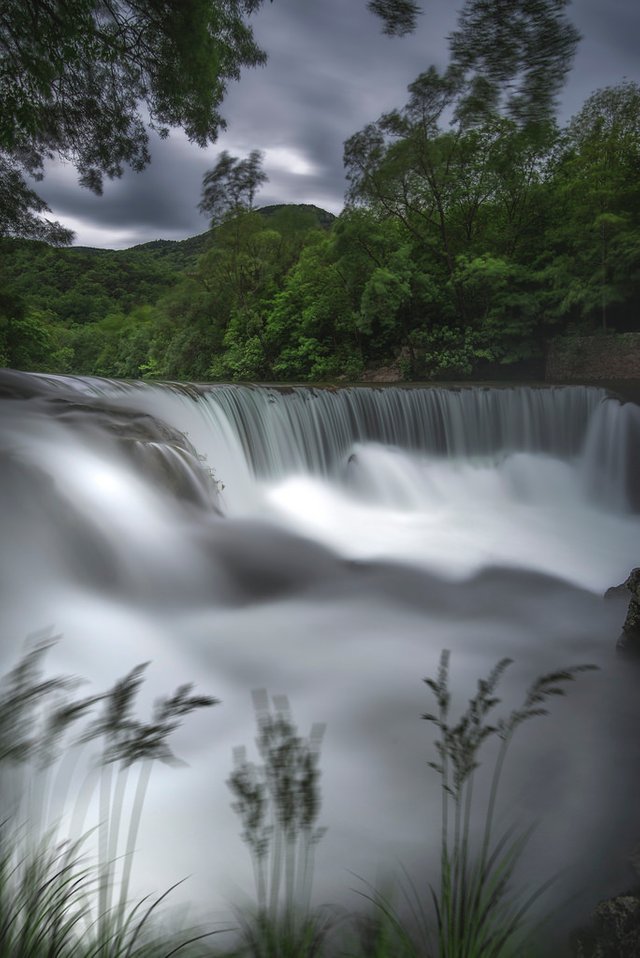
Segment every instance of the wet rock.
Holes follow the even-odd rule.
[[[607,589],[604,595],[604,599],[611,599],[620,596],[626,596],[627,593],[626,582],[624,582],[616,586],[613,586]]]
[[[80,391],[72,381],[63,378],[20,373],[10,370],[0,370],[0,402],[7,402],[7,412],[14,404],[25,403],[25,411],[37,411],[51,417],[74,432],[83,442],[94,445],[96,449],[104,448],[105,440],[112,442],[115,454],[121,456],[158,488],[163,489],[176,499],[221,515],[220,492],[222,487],[209,464],[200,457],[186,435],[160,419],[102,396]]]
[[[579,931],[573,936],[572,951],[575,958],[638,958],[640,954],[640,898],[635,894],[624,894],[599,903],[593,914],[590,927]]]
[[[640,656],[640,566],[633,569],[624,584],[608,591],[607,596],[613,592],[617,593],[623,589],[631,593],[627,613],[617,645],[617,650],[625,654]]]

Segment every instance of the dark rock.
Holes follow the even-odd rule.
[[[619,654],[640,659],[640,635],[623,630],[618,637],[616,644],[616,650]]]
[[[572,942],[572,951],[575,958],[640,958],[640,898],[635,894],[624,894],[598,903],[592,917],[592,922],[589,928],[581,930],[574,934]]]
[[[631,593],[631,597],[625,622],[623,626],[623,630],[628,632],[633,631],[640,632],[640,568],[634,568],[625,583],[626,587]]]
[[[626,585],[626,581],[616,586],[613,586],[607,589],[604,595],[604,599],[611,599],[620,596],[626,596],[627,590]]]
[[[133,408],[126,407],[105,397],[82,392],[65,378],[0,370],[0,402],[28,401],[30,407],[42,410],[63,425],[70,428],[87,443],[95,443],[97,448],[102,448],[106,439],[112,442],[115,450],[119,453],[152,483],[182,501],[222,515],[219,494],[222,488],[208,464],[202,461],[187,436],[162,420]]]
[[[607,597],[612,593],[616,594],[623,588],[631,593],[627,613],[616,648],[619,652],[635,656],[640,654],[640,566],[633,569],[623,585],[607,591]]]

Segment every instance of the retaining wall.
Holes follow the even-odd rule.
[[[545,380],[552,382],[586,382],[603,380],[640,380],[640,332],[607,335],[557,338],[549,344],[546,361]]]

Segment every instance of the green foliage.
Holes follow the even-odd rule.
[[[27,237],[48,242],[54,245],[68,245],[72,241],[73,233],[57,222],[52,221],[41,215],[50,212],[48,205],[35,191],[28,186],[23,177],[20,164],[15,158],[5,155],[0,150],[0,237]]]
[[[6,364],[18,369],[138,378],[149,358],[152,331],[158,317],[151,305],[175,285],[178,279],[174,264],[195,265],[196,254],[180,250],[182,244],[172,243],[149,249],[150,244],[130,250],[114,251],[81,249],[59,250],[41,242],[1,240],[2,270],[0,276],[0,350]],[[187,240],[187,249],[194,244]]]
[[[441,834],[441,878],[439,892],[432,891],[436,913],[439,958],[500,958],[522,954],[527,932],[525,921],[532,906],[548,885],[542,886],[526,894],[513,892],[514,873],[529,840],[531,829],[522,832],[509,828],[496,839],[494,829],[498,795],[506,757],[515,732],[525,721],[548,714],[547,702],[550,697],[565,695],[566,685],[579,675],[597,668],[591,665],[583,665],[548,673],[537,678],[528,689],[521,707],[498,719],[488,717],[500,702],[495,691],[511,660],[506,658],[499,661],[486,678],[479,680],[476,695],[470,699],[466,710],[455,723],[451,719],[451,694],[449,686],[449,652],[443,651],[436,679],[426,677],[425,682],[435,697],[437,712],[423,715],[424,719],[434,725],[440,736],[435,743],[437,758],[428,764],[440,778],[442,799]],[[473,816],[479,802],[474,793],[474,780],[483,746],[489,739],[498,739],[499,745],[494,763],[479,848],[472,841]]]
[[[386,115],[346,142],[345,155],[352,204],[367,206],[376,217],[395,218],[403,235],[384,272],[373,273],[360,308],[365,318],[377,309],[396,328],[403,326],[404,342],[413,351],[413,374],[472,374],[480,361],[511,362],[541,352],[541,281],[528,250],[537,241],[535,211],[544,181],[544,161],[553,140],[553,127],[521,129],[515,121],[495,115],[477,115],[473,126],[458,112],[453,132],[440,128],[442,114],[460,107],[460,88],[451,77],[432,68],[410,85],[410,98],[404,109]]]
[[[380,331],[391,331],[395,328],[398,314],[403,306],[408,302],[411,294],[411,286],[409,280],[409,268],[403,270],[401,264],[401,251],[399,251],[396,262],[400,269],[394,271],[391,267],[378,267],[373,271],[364,288],[360,304],[360,330],[370,334],[376,326]]]
[[[81,843],[57,842],[54,834],[49,834],[33,848],[16,838],[5,821],[0,829],[0,952],[8,957],[43,958],[49,955],[71,956],[77,953],[78,926],[90,919],[88,902],[91,891],[91,872],[81,860]]]
[[[527,269],[512,261],[486,254],[472,259],[462,256],[457,259],[456,280],[465,298],[468,310],[474,318],[474,324],[470,332],[475,360],[481,359],[506,364],[536,355],[536,329],[540,312],[540,297],[536,294],[535,279]]]
[[[223,152],[204,180],[201,206],[218,228],[180,244],[158,241],[128,251],[56,250],[71,234],[46,218],[47,206],[24,181],[24,173],[41,176],[46,158],[59,156],[76,165],[82,184],[100,193],[104,176],[119,176],[126,165],[139,170],[148,162],[148,128],[167,136],[170,126],[182,126],[190,139],[204,146],[224,124],[219,111],[228,81],[266,58],[255,42],[247,19],[263,0],[189,0],[179,5],[78,0],[62,5],[7,0],[0,12],[0,254],[0,362],[23,369],[131,378],[333,380],[357,379],[369,367],[396,362],[408,377],[471,376],[499,366],[541,360],[548,335],[566,330],[636,329],[640,312],[640,88],[629,80],[594,93],[563,132],[554,125],[555,101],[572,61],[579,35],[567,18],[567,0],[516,0],[505,15],[504,4],[465,0],[449,42],[449,63],[441,70],[432,65],[409,85],[407,102],[353,135],[345,144],[348,207],[337,221],[315,207],[273,207],[254,212],[255,195],[266,178],[257,149],[242,159]],[[367,0],[390,36],[414,30],[421,5],[410,0]],[[19,242],[20,236],[48,242]]]
[[[81,185],[101,194],[104,176],[120,177],[126,165],[139,172],[150,161],[148,129],[167,137],[172,127],[182,127],[190,140],[204,146],[213,141],[226,124],[219,111],[229,80],[238,80],[242,68],[263,64],[267,56],[256,44],[247,18],[261,6],[263,0],[182,0],[178,5],[141,0],[132,5],[124,0],[68,0],[64,3],[43,3],[39,0],[5,0],[0,11],[0,235],[43,239],[61,245],[71,243],[73,232],[41,216],[50,209],[25,180],[25,173],[41,180],[46,160],[56,156],[76,166]],[[369,0],[369,9],[383,20],[385,33],[400,35],[414,30],[418,6],[410,0]],[[205,194],[204,202],[215,212],[221,201]],[[250,175],[258,157],[255,150],[244,164]],[[215,175],[209,185],[215,189]]]
[[[334,260],[335,245],[332,238],[320,238],[306,246],[297,262],[286,278],[282,291],[275,296],[265,327],[265,341],[270,354],[275,357],[272,364],[275,376],[284,380],[325,380],[344,373],[343,365],[345,353],[354,342],[355,321],[352,298],[345,286],[344,278]]]
[[[248,761],[244,747],[234,749],[234,769],[228,781],[235,800],[232,807],[242,822],[242,836],[251,854],[255,878],[258,910],[254,920],[241,916],[241,933],[253,958],[312,958],[320,952],[330,924],[328,917],[311,912],[314,849],[327,830],[316,825],[320,807],[318,759],[325,728],[323,724],[314,724],[307,740],[297,734],[286,696],[274,696],[272,712],[266,691],[260,690],[252,693],[258,728],[257,748],[263,764],[259,767]]]
[[[171,127],[182,126],[189,139],[204,147],[224,125],[219,109],[229,80],[238,78],[241,68],[264,63],[265,56],[255,43],[246,18],[262,0],[185,0],[178,5],[164,5],[144,0],[133,5],[117,0],[106,4],[93,0],[75,0],[62,4],[43,4],[35,0],[6,0],[0,14],[0,85],[3,107],[0,123],[0,221],[6,235],[46,235],[50,239],[70,240],[58,227],[48,227],[37,217],[47,206],[24,185],[23,172],[41,177],[45,159],[56,155],[76,165],[81,184],[100,194],[104,176],[119,177],[125,164],[140,171],[149,161],[147,125],[166,137]]]
[[[547,121],[554,111],[557,95],[569,71],[580,35],[564,14],[570,0],[511,0],[506,11],[504,4],[482,0],[466,0],[459,15],[457,29],[450,37],[451,69],[461,93],[458,114],[473,124],[484,114],[502,112],[524,126]]]
[[[150,950],[146,938],[151,914],[168,893],[149,903],[147,898],[131,907],[128,897],[135,847],[153,761],[181,766],[166,741],[188,713],[218,703],[209,696],[193,695],[190,683],[177,688],[174,694],[157,699],[150,722],[141,722],[133,717],[133,706],[147,663],[136,667],[105,693],[78,699],[70,697],[83,682],[70,676],[44,677],[42,661],[57,638],[43,632],[0,683],[0,785],[5,819],[0,827],[0,953],[10,958],[84,955],[117,957],[156,953],[160,938]],[[60,827],[52,818],[51,774],[63,754],[94,740],[102,742],[98,764],[77,796],[71,830],[81,834],[81,838],[60,839]],[[82,856],[90,834],[82,830],[95,785],[100,784],[99,853],[95,867]],[[103,709],[74,741],[69,732],[99,703]],[[127,799],[131,768],[141,765],[131,804]],[[121,835],[125,827],[128,835],[122,849]],[[172,943],[179,948],[186,944],[183,938]],[[119,891],[117,904],[113,902],[114,893]],[[126,806],[129,820],[122,816]]]
[[[554,210],[549,237],[552,253],[546,266],[546,274],[553,291],[553,305],[561,314],[568,315],[588,330],[597,324],[604,329],[611,325],[627,330],[640,302],[640,262],[638,258],[640,230],[640,191],[638,176],[640,165],[640,86],[625,80],[616,87],[605,88],[592,95],[569,125],[559,145],[550,189]]]
[[[523,125],[508,117],[478,113],[474,124],[456,110],[462,94],[451,75],[431,69],[411,84],[406,107],[385,115],[346,142],[350,205],[336,221],[315,207],[283,206],[253,211],[241,161],[229,157],[225,176],[238,174],[238,190],[231,189],[229,210],[247,209],[225,219],[210,233],[182,243],[152,243],[128,251],[56,250],[44,244],[4,240],[2,249],[6,275],[0,300],[0,360],[18,368],[122,377],[204,381],[211,380],[349,381],[359,379],[367,369],[394,362],[407,379],[498,376],[514,363],[537,373],[549,336],[599,326],[623,332],[637,329],[640,312],[640,144],[637,85],[628,83],[596,93],[564,131],[549,122]],[[442,119],[454,112],[454,123],[446,129]]]
[[[193,276],[200,290],[197,295],[198,315],[187,302],[185,312],[167,317],[173,328],[172,336],[187,322],[191,330],[197,322],[202,331],[201,340],[205,351],[200,353],[206,365],[198,378],[233,379],[272,378],[274,353],[267,328],[273,301],[306,245],[315,242],[320,232],[315,207],[270,207],[265,217],[261,211],[243,213],[221,224],[215,232],[211,246],[201,259]],[[166,367],[168,375],[184,379],[192,376],[188,366],[189,356],[174,354],[176,366]]]
[[[93,364],[95,374],[108,377],[131,379],[140,378],[146,366],[157,313],[152,306],[135,307],[127,316],[118,313],[108,315],[91,329],[96,331],[96,343],[103,335],[103,344]]]
[[[538,0],[511,5],[508,18],[500,5],[467,0],[460,13],[457,28],[450,38],[450,64],[442,72],[432,66],[410,84],[407,105],[381,117],[347,140],[344,153],[351,209],[366,208],[379,220],[396,220],[402,234],[393,256],[368,275],[359,306],[362,332],[369,333],[377,323],[376,338],[384,342],[384,324],[392,331],[396,354],[408,347],[412,375],[473,374],[483,363],[506,364],[541,356],[550,316],[558,320],[562,312],[550,309],[549,281],[553,273],[544,271],[545,231],[550,225],[552,204],[548,187],[551,159],[559,137],[553,119],[556,96],[569,69],[579,35],[566,18],[564,0]],[[394,350],[390,341],[384,344],[387,357]]]
[[[368,9],[383,21],[383,32],[390,36],[402,36],[411,32],[415,29],[420,11],[420,6],[412,0],[368,0]]]
[[[199,205],[199,209],[210,216],[212,225],[217,225],[225,219],[236,217],[242,213],[253,210],[255,195],[260,186],[268,181],[268,176],[262,169],[264,155],[261,151],[253,150],[246,159],[241,160],[225,151],[221,153],[215,166],[205,174],[203,180],[202,199]]]

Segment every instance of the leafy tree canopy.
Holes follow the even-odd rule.
[[[608,139],[635,149],[636,153],[640,154],[640,85],[634,81],[624,80],[618,84],[600,89],[591,95],[569,125],[566,139],[568,144],[580,149],[590,142],[604,143]]]
[[[219,110],[228,80],[239,76],[240,67],[264,63],[265,55],[256,45],[244,17],[259,5],[260,0],[70,0],[61,3],[38,0],[5,0],[0,11],[0,87],[4,104],[0,121],[0,144],[4,150],[19,158],[30,172],[40,173],[45,158],[58,154],[77,165],[82,184],[100,193],[103,176],[120,176],[125,163],[139,170],[149,161],[147,132],[140,106],[147,108],[150,127],[165,136],[171,126],[182,126],[191,140],[203,146],[225,125]]]
[[[166,137],[171,127],[182,127],[191,141],[205,147],[226,124],[219,111],[229,80],[238,78],[242,68],[265,63],[266,55],[257,45],[247,18],[262,5],[261,0],[12,0],[2,0],[0,14],[0,235],[17,235],[42,239],[58,244],[71,242],[72,233],[40,216],[49,209],[24,180],[25,173],[42,179],[45,161],[58,156],[77,167],[82,185],[101,194],[104,177],[120,177],[126,164],[139,172],[149,161],[149,128]],[[382,19],[386,33],[403,34],[414,28],[417,5],[409,0],[371,0],[368,7]]]
[[[73,233],[59,224],[48,220],[39,215],[49,211],[47,204],[28,186],[23,177],[20,166],[13,158],[0,152],[0,236],[17,237],[27,237],[47,241],[55,245],[65,245],[71,242]]]
[[[383,32],[391,36],[402,36],[413,31],[417,23],[417,16],[421,12],[419,5],[411,0],[369,0],[367,5],[369,10],[381,19],[383,23]]]
[[[215,166],[204,175],[203,182],[202,200],[199,205],[200,210],[211,217],[212,225],[217,225],[227,218],[252,210],[256,192],[260,186],[268,181],[268,175],[262,170],[263,154],[260,150],[253,150],[246,159],[241,159],[231,156],[226,150],[221,153]]]
[[[566,16],[567,0],[466,0],[459,16],[457,30],[450,36],[451,72],[465,93],[458,108],[460,114],[470,117],[500,111],[522,125],[544,121],[554,114],[557,96],[569,72],[580,35]]]
[[[69,239],[54,224],[38,223],[37,214],[46,210],[46,205],[22,183],[14,203],[12,185],[24,172],[41,179],[45,160],[57,156],[73,163],[78,170],[81,184],[100,194],[104,176],[120,177],[126,164],[139,171],[149,162],[148,127],[166,136],[171,126],[182,126],[190,139],[204,146],[225,125],[219,111],[228,80],[237,78],[242,67],[263,63],[266,57],[256,44],[245,17],[260,5],[261,0],[128,0],[5,0],[0,9],[0,159],[0,224],[13,223],[13,232],[56,240]]]

